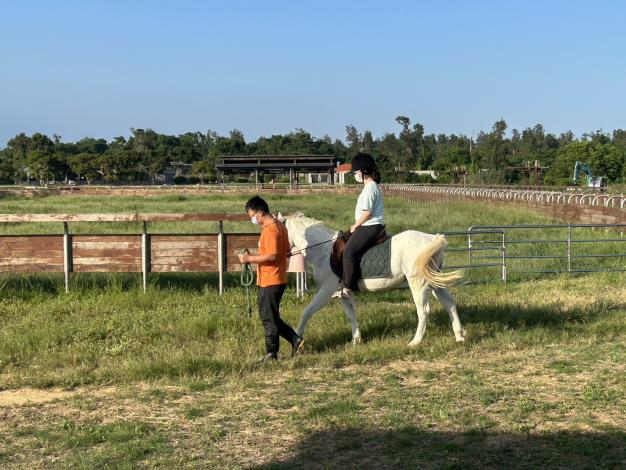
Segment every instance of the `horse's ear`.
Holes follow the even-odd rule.
[[[284,224],[286,222],[286,218],[279,212],[277,216],[277,220],[282,223]]]

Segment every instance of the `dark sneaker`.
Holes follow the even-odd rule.
[[[277,353],[267,353],[266,355],[262,357],[259,361],[259,363],[264,363],[273,361],[278,360],[278,356]]]
[[[292,355],[302,354],[304,351],[304,338],[297,336],[296,339],[292,345]]]

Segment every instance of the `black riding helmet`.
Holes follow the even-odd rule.
[[[374,159],[370,154],[366,153],[359,153],[352,159],[351,165],[352,171],[356,171],[361,170],[370,173],[376,169],[376,165]]]

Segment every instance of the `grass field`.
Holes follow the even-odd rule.
[[[434,468],[497,467],[618,468],[626,466],[626,334],[626,292],[624,273],[526,279],[522,282],[459,286],[454,291],[469,340],[464,344],[455,343],[448,317],[435,300],[424,343],[414,350],[406,347],[416,328],[415,310],[408,291],[359,295],[359,317],[364,343],[351,347],[349,326],[337,304],[330,305],[313,318],[306,333],[306,354],[290,359],[285,342],[281,362],[260,367],[255,361],[263,354],[261,322],[245,315],[245,298],[233,275],[224,296],[217,295],[214,275],[153,275],[148,294],[140,293],[140,279],[134,275],[76,275],[71,294],[64,294],[61,276],[2,276],[0,284],[0,466],[10,468],[130,468],[135,467],[250,468]],[[54,198],[1,200],[2,212],[239,212],[246,196],[229,195],[220,199],[203,197],[113,198]],[[460,203],[409,207],[390,199],[386,203],[390,231],[414,228],[430,231],[463,230],[473,224],[546,223],[530,213]],[[300,208],[337,229],[350,223],[353,198],[335,196],[331,201],[299,196],[267,196],[273,209],[289,212]],[[298,299],[290,288],[283,303],[283,316],[293,325],[308,299]],[[77,224],[73,231],[139,231],[140,227]],[[36,226],[4,226],[3,233],[60,230],[56,223]],[[162,224],[153,231],[213,230],[208,226]],[[250,231],[249,224],[231,223],[226,230]]]
[[[150,197],[140,196],[79,196],[73,197],[51,196],[26,199],[11,197],[0,199],[1,213],[143,213],[165,212],[212,213],[244,213],[245,201],[254,193],[216,195],[180,195],[174,194]],[[407,229],[418,229],[426,232],[465,230],[471,225],[485,224],[497,220],[508,223],[545,223],[545,219],[528,211],[506,211],[491,207],[458,202],[441,205],[417,205],[394,199],[386,199],[386,221],[390,229],[395,232]],[[336,195],[304,194],[300,195],[268,194],[266,197],[272,211],[286,213],[300,210],[325,222],[330,226],[347,229],[353,222],[355,195]],[[74,233],[141,232],[141,225],[128,223],[74,223],[70,225]],[[209,222],[191,222],[181,223],[162,222],[151,224],[151,232],[184,232],[217,231],[217,224]],[[59,223],[43,223],[39,224],[0,224],[1,233],[63,233],[63,226]],[[226,222],[226,231],[250,231],[251,225],[245,222]]]

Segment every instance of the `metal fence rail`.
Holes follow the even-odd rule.
[[[570,191],[504,188],[476,187],[462,187],[438,185],[398,184],[381,185],[388,194],[409,198],[420,193],[426,193],[459,197],[496,199],[514,201],[540,202],[558,204],[581,205],[626,209],[626,194],[587,192],[580,190]]]
[[[453,256],[463,253],[467,253],[467,262],[446,264],[443,269],[457,269],[472,270],[483,268],[483,275],[486,268],[498,268],[500,281],[506,282],[510,274],[586,273],[591,272],[626,272],[626,224],[547,224],[543,225],[525,225],[473,226],[463,232],[444,232],[451,242],[446,252]],[[603,230],[608,236],[593,236],[588,233]]]

